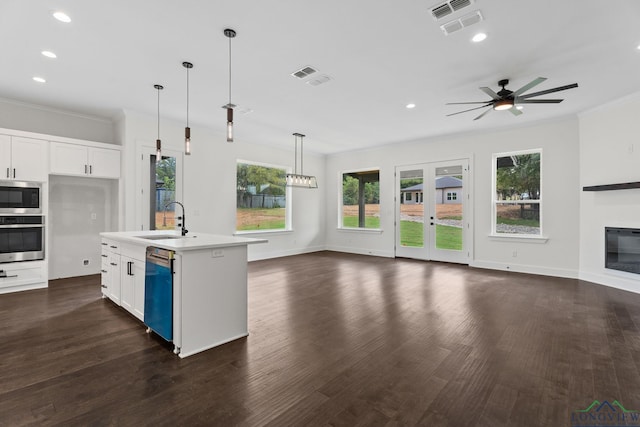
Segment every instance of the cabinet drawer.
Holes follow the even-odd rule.
[[[145,255],[146,248],[142,246],[132,244],[124,243],[120,243],[120,254],[127,257],[132,258],[136,260],[143,261],[145,260]]]
[[[46,287],[47,280],[44,266],[40,263],[34,265],[29,262],[23,262],[19,263],[0,264],[0,291],[1,293],[3,288],[11,288],[17,286],[36,284],[43,283]]]
[[[119,242],[107,239],[102,239],[101,244],[102,252],[104,255],[106,250],[107,251],[111,253],[120,254],[120,246]]]

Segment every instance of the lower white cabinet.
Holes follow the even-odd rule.
[[[120,270],[121,278],[121,306],[131,313],[139,319],[144,320],[145,277],[145,265],[144,261],[126,256],[121,256],[121,266]]]
[[[140,320],[144,321],[145,277],[145,247],[104,239],[102,239],[102,285],[103,295],[124,308]]]

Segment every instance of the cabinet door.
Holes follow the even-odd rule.
[[[93,147],[88,147],[88,162],[90,170],[89,171],[91,176],[102,178],[112,178],[116,179],[120,178],[120,151]]]
[[[50,165],[52,174],[73,175],[84,175],[88,174],[87,146],[57,142],[51,142],[51,160]]]
[[[133,313],[136,317],[142,321],[144,321],[144,313],[145,291],[145,261],[135,260],[132,269],[134,280],[134,302]]]
[[[48,142],[42,140],[19,137],[12,137],[12,142],[11,155],[13,174],[15,179],[30,181],[46,181],[48,176],[47,159],[47,154]]]
[[[121,306],[133,314],[134,299],[135,297],[134,290],[134,281],[135,277],[133,274],[133,270],[134,260],[125,256],[121,256],[121,266],[120,270],[121,284]]]
[[[11,164],[11,137],[7,135],[0,135],[0,179],[7,179],[12,177]]]

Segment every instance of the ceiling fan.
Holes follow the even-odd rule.
[[[564,99],[531,99],[531,98],[578,87],[577,83],[567,85],[528,94],[524,93],[548,79],[543,77],[539,77],[515,91],[509,90],[505,88],[509,83],[508,79],[499,80],[498,85],[503,88],[496,93],[491,89],[487,87],[480,87],[481,90],[492,98],[490,101],[468,102],[447,103],[447,105],[482,104],[481,106],[446,115],[450,116],[488,107],[489,108],[473,120],[478,120],[493,110],[508,110],[514,115],[519,115],[523,113],[516,106],[522,104],[545,104],[560,103]]]

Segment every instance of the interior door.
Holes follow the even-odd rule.
[[[462,263],[468,264],[469,256],[470,219],[468,213],[468,159],[458,159],[449,161],[426,163],[396,168],[396,256],[427,260]]]

